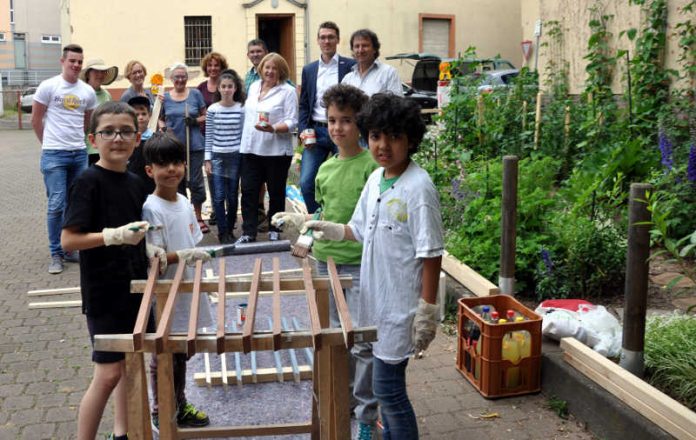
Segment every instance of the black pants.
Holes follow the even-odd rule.
[[[258,223],[259,193],[262,186],[266,182],[269,199],[268,219],[269,223],[273,215],[285,209],[285,191],[289,168],[292,156],[261,156],[253,154],[242,154],[241,179],[242,196],[241,201],[243,224],[243,234],[256,238]],[[268,230],[277,231],[279,230],[271,225]]]

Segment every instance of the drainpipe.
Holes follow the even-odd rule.
[[[305,4],[304,23],[305,32],[304,32],[305,60],[305,65],[310,63],[309,46],[309,32],[310,34],[309,27],[310,22],[309,19],[309,6],[310,0],[305,0]]]

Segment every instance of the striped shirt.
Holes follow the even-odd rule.
[[[229,107],[222,106],[221,101],[213,104],[208,108],[206,116],[205,151],[205,160],[212,160],[212,153],[230,153],[239,151],[244,123],[244,109],[240,103],[236,103]]]

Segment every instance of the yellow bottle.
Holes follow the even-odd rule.
[[[513,337],[513,332],[509,332],[504,335],[502,342],[502,359],[508,361],[516,365],[519,363],[520,358],[520,354],[518,342]],[[505,376],[505,388],[516,388],[519,384],[519,367],[508,367]]]

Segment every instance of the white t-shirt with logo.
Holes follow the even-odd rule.
[[[34,100],[48,107],[44,119],[43,143],[42,149],[65,150],[80,150],[85,148],[84,138],[85,134],[84,119],[85,112],[96,108],[97,102],[94,90],[87,84],[80,80],[74,83],[66,82],[60,74],[42,82],[34,95]]]

